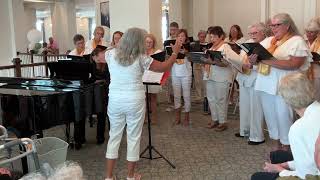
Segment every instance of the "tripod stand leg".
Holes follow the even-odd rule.
[[[158,151],[153,147],[151,148],[162,158],[174,169],[176,168],[171,162]]]
[[[142,157],[142,156],[149,148],[149,146],[148,146],[140,153],[140,157]]]

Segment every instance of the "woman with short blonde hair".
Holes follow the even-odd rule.
[[[157,95],[161,90],[161,85],[149,85],[148,88],[148,97],[150,101],[150,108],[151,122],[152,124],[156,124],[157,122]],[[150,56],[157,53],[161,52],[160,50],[156,50],[157,42],[155,36],[152,34],[148,34],[145,36],[146,54],[146,55]],[[157,73],[155,72],[148,72],[148,74],[153,73]],[[145,122],[147,120],[146,118]]]
[[[104,40],[103,38],[104,36],[105,31],[103,27],[101,26],[97,26],[94,31],[93,35],[94,37],[93,39],[88,41],[85,46],[86,46],[86,50],[87,48],[90,54],[98,45],[104,46],[107,46],[107,44]]]
[[[170,70],[175,61],[182,44],[181,40],[177,39],[175,44],[172,48],[173,52],[167,61],[161,62],[154,60],[146,55],[145,39],[146,31],[138,28],[129,28],[124,34],[121,39],[118,47],[107,52],[105,58],[109,68],[111,81],[109,87],[109,94],[108,113],[110,124],[109,138],[106,155],[106,180],[114,180],[113,171],[118,154],[118,150],[120,145],[124,128],[126,127],[127,133],[127,151],[128,171],[127,180],[137,180],[141,178],[141,175],[134,173],[136,162],[139,160],[140,144],[143,122],[144,122],[146,106],[145,101],[145,90],[142,80],[142,76],[145,70],[149,70],[157,72],[162,72]]]

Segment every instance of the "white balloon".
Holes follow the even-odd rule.
[[[42,38],[42,33],[39,31],[35,29],[31,29],[27,34],[27,39],[28,39],[30,43],[35,43],[33,44],[40,42]]]

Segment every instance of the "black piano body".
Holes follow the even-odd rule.
[[[91,79],[83,79],[75,77],[73,78],[67,77],[72,80],[58,79],[52,75],[50,79],[34,78],[12,78],[0,77],[0,83],[4,83],[0,87],[0,96],[2,116],[2,124],[14,130],[19,137],[28,137],[35,134],[40,134],[41,136],[43,130],[59,125],[66,124],[67,127],[66,134],[68,142],[69,138],[70,123],[74,122],[74,139],[76,148],[79,149],[85,141],[85,123],[88,116],[99,113],[106,116],[107,93],[105,90],[107,86],[107,81]]]

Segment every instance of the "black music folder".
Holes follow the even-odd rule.
[[[191,48],[190,47],[190,52],[203,52],[211,48],[213,44],[214,43],[204,43],[202,44],[198,42],[200,41],[197,41],[193,42],[190,44]]]
[[[258,60],[276,60],[276,58],[266,49],[259,43],[244,43],[242,44],[238,44],[239,47],[243,50],[249,55],[253,54],[257,54],[258,56]]]
[[[175,39],[173,40],[168,40],[164,41],[163,45],[165,46],[163,47],[174,45],[176,41]],[[194,42],[194,41],[193,37],[189,37],[189,42],[188,43]]]
[[[211,59],[214,60],[216,59],[219,60],[223,59],[223,56],[221,51],[214,51],[208,50],[207,52]]]
[[[151,55],[152,58],[156,60],[161,62],[165,61],[166,57],[166,51],[161,51],[161,52]]]
[[[202,52],[189,52],[188,55],[190,58],[188,58],[192,61],[190,62],[201,64],[207,64],[208,58],[208,53]]]
[[[166,46],[165,49],[166,49],[166,53],[170,56],[172,55],[173,51],[172,52],[172,47],[170,46]],[[184,59],[185,58],[185,54],[181,53],[178,53],[176,60],[177,59]]]
[[[320,62],[320,54],[319,54],[316,52],[310,52],[312,53],[312,57],[314,62]]]
[[[223,55],[222,55],[221,51],[213,51],[209,50],[205,53],[206,52],[191,52],[187,54],[190,56],[191,60],[193,63],[208,64],[208,58],[210,57],[212,61],[221,61],[223,59]]]

